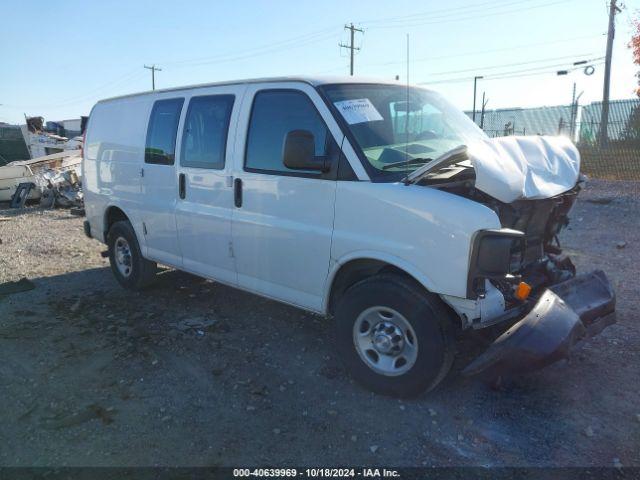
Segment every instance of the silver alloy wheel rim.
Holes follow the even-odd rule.
[[[125,277],[130,277],[132,270],[132,261],[131,250],[128,241],[123,237],[118,237],[114,244],[114,256],[115,262],[119,272]]]
[[[412,368],[416,361],[418,352],[418,345],[417,338],[413,329],[405,317],[393,309],[381,306],[374,306],[363,311],[356,319],[353,329],[353,339],[356,350],[366,365],[377,373],[387,376],[396,376],[404,374]]]

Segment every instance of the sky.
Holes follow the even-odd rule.
[[[46,120],[63,120],[86,115],[99,99],[151,89],[151,72],[142,66],[155,64],[163,70],[156,73],[156,89],[217,81],[284,75],[348,75],[349,67],[348,51],[338,45],[350,42],[344,25],[351,22],[365,33],[356,33],[355,75],[407,81],[407,34],[409,49],[409,83],[428,85],[446,95],[460,109],[471,110],[473,98],[473,77],[478,75],[478,108],[483,91],[488,99],[487,109],[570,104],[575,81],[581,104],[601,100],[608,17],[607,0],[397,0],[356,0],[290,1],[226,0],[136,1],[61,0],[57,2],[34,0],[27,2],[9,2],[3,9],[3,26],[0,32],[0,122],[24,123],[24,114],[44,116]],[[638,67],[634,65],[627,44],[631,35],[631,19],[639,17],[640,0],[625,0],[625,8],[617,16],[611,80],[611,99],[632,98]],[[596,71],[589,77],[572,63],[587,59]],[[556,70],[572,69],[567,76],[557,76]]]

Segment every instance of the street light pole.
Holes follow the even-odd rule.
[[[479,79],[483,79],[483,76],[474,76],[473,98],[473,102],[472,119],[475,124],[476,108],[476,98],[477,80]]]
[[[576,91],[577,85],[574,80],[573,84],[571,108],[570,114],[569,131],[570,138],[575,142],[575,136],[578,113],[578,101],[583,92],[582,92],[576,98]],[[586,76],[591,74],[586,72],[591,67],[588,60],[573,61],[573,68],[565,70],[560,70],[555,73],[559,76],[567,76],[577,68],[586,65],[584,72]]]

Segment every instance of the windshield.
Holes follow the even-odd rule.
[[[366,161],[366,167],[371,178],[394,180],[416,169],[457,146],[470,144],[488,137],[467,116],[435,92],[419,88],[399,85],[365,84],[334,84],[322,86],[322,90],[344,119]]]

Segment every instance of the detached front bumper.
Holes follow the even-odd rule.
[[[489,380],[516,375],[539,369],[568,356],[572,347],[584,338],[596,335],[609,325],[615,323],[615,294],[604,272],[599,270],[586,274],[580,275],[545,290],[529,313],[505,332],[481,355],[472,362],[463,370],[463,374],[469,376],[478,375]]]

